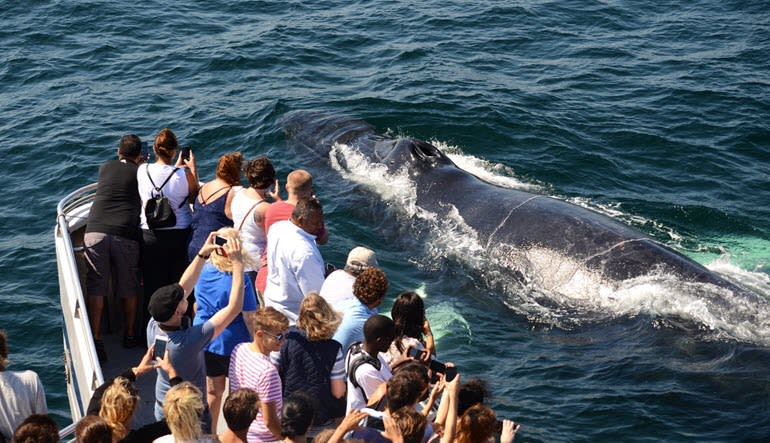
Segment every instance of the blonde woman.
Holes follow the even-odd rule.
[[[340,343],[331,339],[341,321],[341,317],[318,293],[312,292],[301,302],[296,331],[291,331],[281,349],[279,359],[277,363],[283,384],[285,398],[295,392],[304,392],[317,401],[314,428],[319,430],[337,418],[345,416],[345,395],[346,389],[344,359]]]
[[[206,397],[212,419],[211,430],[217,429],[220,407],[222,401],[232,350],[239,343],[252,341],[251,327],[257,307],[256,295],[252,280],[244,277],[244,299],[242,311],[224,330],[221,334],[204,347],[206,374]],[[223,250],[217,249],[203,267],[201,274],[195,286],[196,304],[196,315],[192,325],[203,324],[219,311],[228,305],[233,277],[233,265]],[[232,238],[240,242],[240,234],[235,228],[220,228],[216,235],[222,239]],[[242,256],[244,270],[255,261],[245,250]]]
[[[180,381],[166,351],[165,357],[152,360],[154,346],[151,346],[144,355],[138,366],[133,367],[125,372],[120,376],[106,382],[96,390],[88,406],[88,415],[99,415],[109,426],[113,442],[121,441],[123,443],[146,442],[169,433],[169,428],[163,420],[145,425],[137,429],[129,429],[139,400],[138,392],[132,383],[139,377],[158,368],[166,372],[175,384]]]
[[[168,391],[162,408],[172,434],[154,440],[155,443],[207,443],[217,441],[215,437],[202,435],[201,419],[205,408],[200,390],[189,382],[182,382]]]

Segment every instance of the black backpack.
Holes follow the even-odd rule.
[[[150,175],[149,164],[146,168],[147,175],[155,191],[151,199],[148,200],[145,206],[145,213],[147,224],[150,229],[165,228],[176,226],[176,216],[168,198],[163,194],[162,189],[179,168],[175,168],[160,186],[156,186]],[[185,202],[183,201],[180,208]]]
[[[379,359],[371,356],[363,351],[361,340],[349,345],[346,362],[346,366],[347,374],[350,381],[355,388],[360,389],[365,401],[368,402],[368,397],[357,381],[355,375],[359,367],[365,364],[369,364],[376,368],[379,372],[381,368],[381,363]]]

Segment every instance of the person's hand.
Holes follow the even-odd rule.
[[[197,169],[196,165],[195,156],[192,150],[189,151],[189,158],[186,160],[182,158],[182,152],[183,150],[180,146],[177,161],[175,165],[177,167],[186,167],[190,169],[194,174]]]
[[[177,374],[171,360],[168,348],[166,349],[163,357],[157,357],[155,360],[155,366],[161,369],[167,373],[169,379],[176,378]]]
[[[403,443],[403,436],[400,429],[392,418],[387,414],[383,415],[384,431],[384,436],[393,443]]]
[[[436,397],[444,390],[446,382],[445,383],[445,378],[442,374],[434,385],[431,392],[431,397]]]
[[[280,190],[279,180],[276,179],[275,184],[275,185],[272,190],[267,190],[266,195],[270,197],[274,202],[281,201],[282,201]]]
[[[520,429],[521,425],[517,424],[510,420],[504,419],[500,440],[501,443],[512,443],[518,430]]]
[[[343,433],[343,434],[353,430],[358,427],[360,422],[366,418],[368,414],[359,410],[351,410],[351,412],[345,416],[345,417],[337,428],[337,429]]]
[[[143,356],[138,366],[132,368],[132,371],[137,378],[142,375],[146,374],[155,368],[152,359],[152,354],[154,350],[154,343],[147,351]]]
[[[216,231],[209,233],[209,234],[206,240],[199,251],[199,255],[206,257],[209,256],[218,249],[221,247],[215,243],[215,239],[217,235]]]
[[[227,241],[221,248],[224,250],[225,254],[233,265],[240,264],[242,265],[242,261],[241,246],[240,240],[231,233],[223,237],[227,239]]]

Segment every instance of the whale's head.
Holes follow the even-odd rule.
[[[399,168],[405,165],[415,167],[422,169],[433,168],[446,165],[453,165],[452,161],[440,150],[436,147],[429,143],[421,140],[409,138],[398,138],[396,139],[387,139],[378,141],[374,147],[374,156],[376,160],[387,165],[391,168]]]

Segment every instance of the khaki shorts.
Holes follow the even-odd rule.
[[[111,276],[111,270],[115,270],[115,284],[114,291],[117,296],[124,298],[137,295],[140,283],[140,270],[139,266],[140,250],[139,240],[133,240],[116,235],[92,232],[87,232],[84,237],[85,255],[88,266],[86,283],[88,296],[106,296],[109,287]]]

